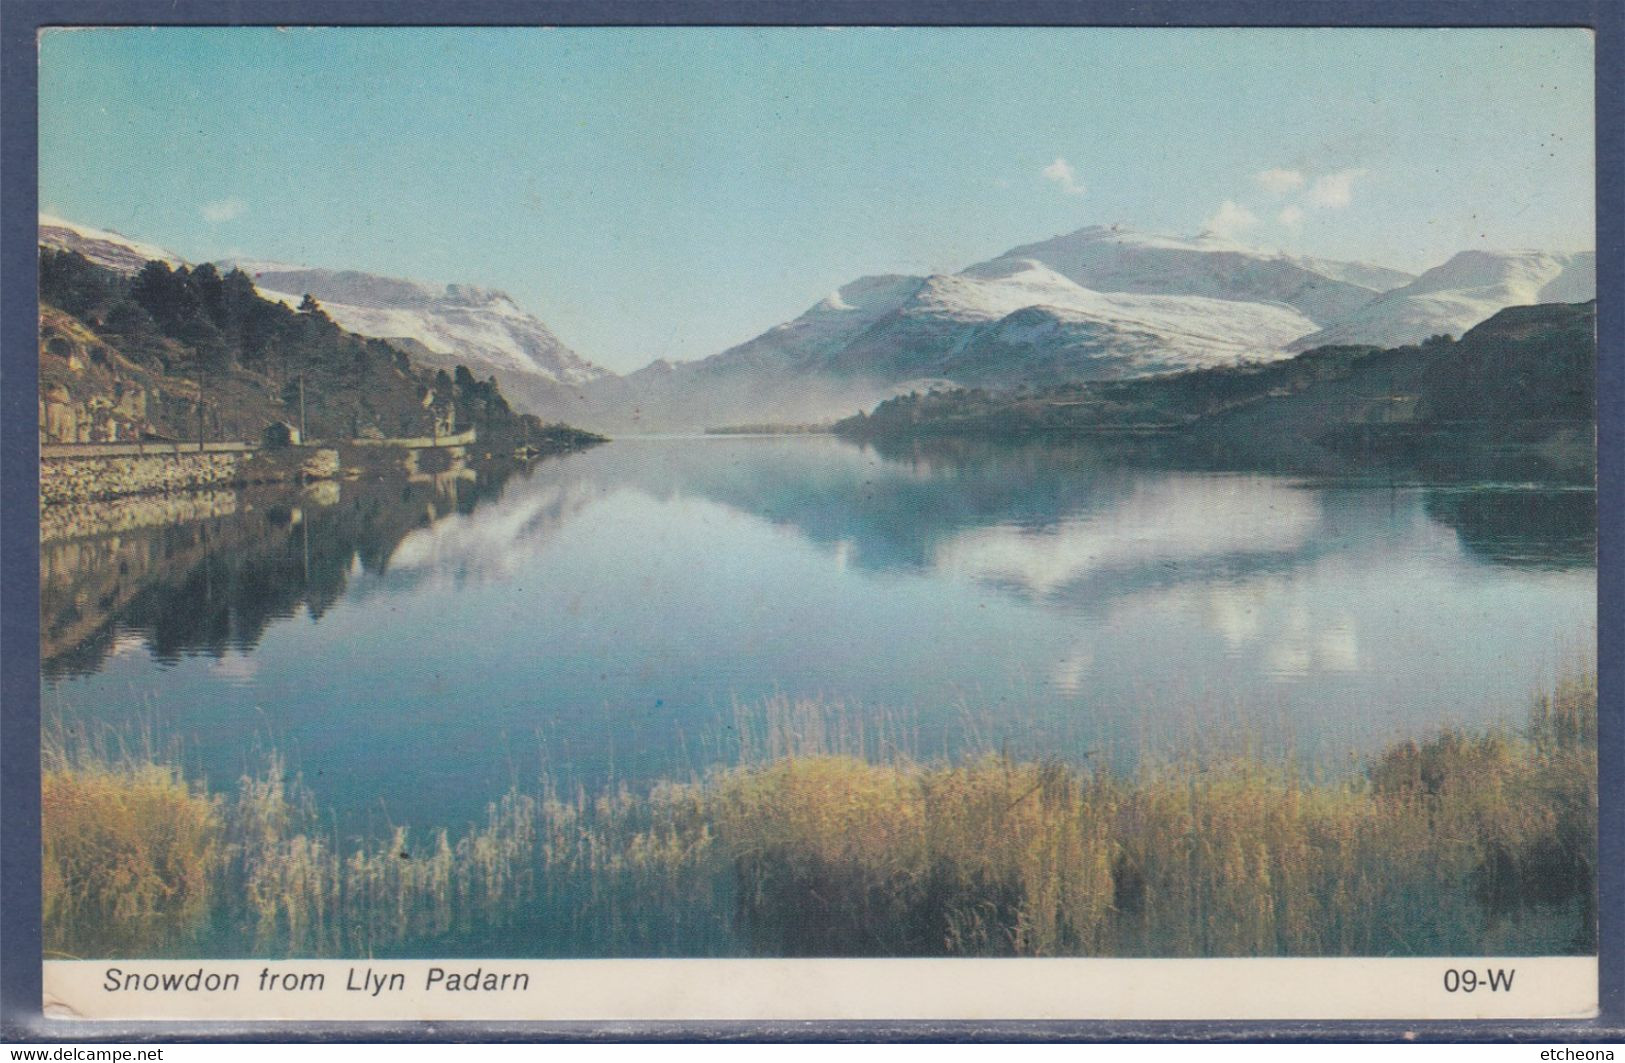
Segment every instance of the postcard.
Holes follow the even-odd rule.
[[[81,1030],[89,1020],[1544,1019],[1594,1016],[1598,1007],[1597,491],[1594,38],[1586,29],[915,27],[159,27],[42,29],[39,46],[39,690],[44,1014]]]

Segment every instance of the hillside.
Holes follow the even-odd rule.
[[[44,249],[40,259],[40,421],[42,442],[81,442],[150,439],[258,440],[272,422],[304,423],[306,438],[328,440],[425,435],[475,425],[488,445],[500,449],[508,440],[569,436],[511,409],[495,381],[477,379],[465,366],[449,372],[416,365],[406,353],[381,340],[359,337],[337,326],[314,299],[297,309],[261,297],[246,274],[235,270],[222,275],[209,263],[193,269],[151,260],[134,274],[95,264],[78,252]]]
[[[1569,468],[1593,464],[1592,430],[1595,420],[1595,302],[1508,308],[1456,340],[1441,336],[1420,345],[1389,348],[1355,345],[1323,347],[1280,361],[1036,390],[942,389],[898,397],[836,425],[836,431],[852,438],[883,441],[933,437],[1131,436],[1160,439],[1212,460],[1309,468],[1398,457],[1408,462],[1445,461],[1451,450],[1516,447],[1544,449],[1546,457]]]
[[[612,375],[578,355],[505,293],[462,284],[438,285],[350,270],[331,270],[248,260],[226,260],[212,265],[221,276],[240,269],[266,299],[297,308],[306,293],[319,300],[328,319],[357,336],[386,340],[424,366],[451,371],[461,364],[481,378],[494,377],[521,409],[554,400],[578,384]],[[175,252],[116,233],[41,214],[38,241],[42,249],[77,252],[93,264],[132,276],[150,261],[161,261],[173,268],[195,268]]]

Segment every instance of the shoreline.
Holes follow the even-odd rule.
[[[1190,754],[1123,775],[1049,759],[862,757],[806,740],[684,780],[562,791],[544,778],[501,795],[466,833],[394,831],[369,840],[338,837],[298,775],[274,750],[232,790],[215,791],[180,770],[179,750],[53,737],[44,752],[47,947],[77,956],[394,956],[502,953],[506,956],[1277,956],[1584,954],[1595,946],[1596,681],[1589,672],[1566,675],[1534,701],[1520,731],[1438,729],[1382,747],[1348,780],[1316,780],[1255,754]]]
[[[512,459],[497,459],[488,450],[476,459],[469,452],[481,453],[477,439],[448,445],[406,446],[363,440],[272,449],[244,443],[180,444],[90,444],[42,446],[40,461],[40,490],[42,514],[49,507],[281,484],[301,486],[328,481],[423,474],[438,464],[450,469],[489,467],[494,464],[519,466],[535,460],[570,453],[609,441],[583,432],[581,437],[518,446]]]

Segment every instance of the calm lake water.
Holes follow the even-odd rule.
[[[1518,723],[1532,694],[1595,639],[1594,493],[1537,485],[1397,485],[1190,472],[1110,460],[1089,447],[990,447],[884,455],[831,437],[629,439],[537,465],[493,486],[445,476],[436,482],[326,485],[289,499],[202,495],[171,513],[135,508],[47,525],[42,557],[45,724],[178,737],[189,769],[227,789],[271,747],[283,752],[346,831],[396,824],[457,827],[482,818],[486,801],[543,770],[566,782],[684,777],[731,758],[772,707],[815,698],[867,741],[930,756],[986,749],[1130,765],[1138,758],[1240,742],[1332,772],[1387,741],[1453,724]]]

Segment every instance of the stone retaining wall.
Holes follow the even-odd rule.
[[[111,498],[116,496],[190,490],[228,485],[236,481],[242,456],[238,454],[193,453],[177,455],[138,457],[100,457],[43,459],[40,466],[40,495],[43,504]]]
[[[190,491],[252,483],[266,483],[324,479],[340,474],[337,451],[325,449],[293,449],[280,452],[173,453],[159,456],[46,457],[40,462],[40,497],[43,505],[88,501],[135,495]]]

